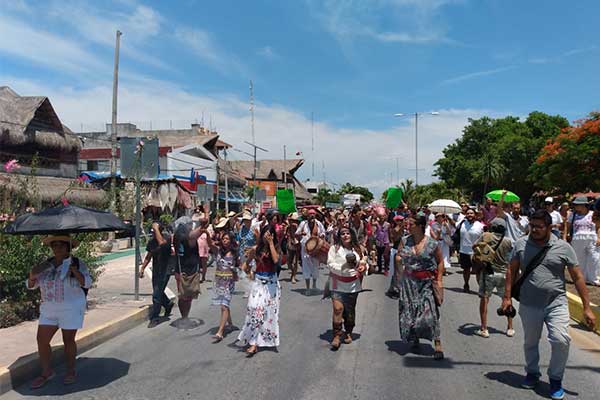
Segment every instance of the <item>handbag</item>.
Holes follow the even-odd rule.
[[[536,268],[540,265],[549,249],[551,248],[547,244],[543,249],[539,251],[529,263],[526,267],[523,273],[516,282],[512,285],[511,290],[511,296],[518,301],[520,300],[520,290],[525,280],[531,273]]]
[[[179,296],[188,298],[197,299],[199,294],[201,293],[201,275],[199,270],[194,273],[190,274],[185,273],[181,271],[180,259],[178,254],[177,261],[180,278],[178,284]]]

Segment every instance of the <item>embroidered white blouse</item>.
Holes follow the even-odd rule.
[[[29,286],[29,280],[26,280],[26,287],[30,290],[40,289],[42,305],[60,305],[68,307],[85,307],[86,303],[86,298],[83,290],[78,280],[74,277],[70,276],[69,269],[71,262],[70,257],[63,261],[63,263],[57,267],[51,266],[38,275],[36,281],[32,287]],[[84,288],[91,288],[92,280],[89,271],[84,262],[80,258],[79,263],[79,270],[84,278]]]
[[[362,278],[353,265],[347,263],[346,256],[349,253],[354,253],[357,262],[362,261],[366,263],[366,257],[361,258],[359,254],[356,251],[347,249],[342,246],[332,245],[329,250],[327,264],[330,271],[330,290],[349,293],[359,292],[363,289],[361,284]],[[362,275],[367,275],[368,268],[366,268]]]

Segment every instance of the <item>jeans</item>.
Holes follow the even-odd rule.
[[[377,256],[377,267],[379,272],[381,272],[382,268],[387,269],[384,265],[384,256],[386,248],[386,246],[376,246]]]
[[[550,379],[557,380],[562,380],[564,373],[568,357],[570,344],[571,339],[568,332],[569,322],[569,312],[566,298],[554,300],[554,302],[542,309],[523,305],[519,306],[519,314],[522,321],[524,333],[524,352],[526,364],[525,369],[526,373],[540,376],[539,365],[539,342],[541,335],[543,326],[545,323],[548,333],[548,340],[551,346],[551,355],[548,370],[548,375]]]
[[[153,272],[152,279],[152,283],[153,289],[152,300],[153,304],[150,316],[150,319],[154,319],[158,318],[160,313],[161,307],[167,307],[170,303],[170,299],[164,293],[171,275],[164,273],[160,273],[154,274]]]

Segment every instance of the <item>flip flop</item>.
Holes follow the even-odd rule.
[[[250,358],[254,356],[258,351],[258,347],[254,347],[256,348],[253,351],[249,351],[247,348],[246,352],[245,350],[247,358]]]
[[[213,343],[218,343],[222,341],[224,337],[222,335],[218,335],[216,334],[211,337],[215,340],[214,341]]]
[[[30,386],[31,389],[38,389],[44,386],[44,385],[55,377],[55,373],[53,371],[49,376],[45,377],[42,375],[39,376],[33,380]]]
[[[75,383],[76,381],[76,374],[69,374],[64,377],[63,382],[64,385],[70,385]]]

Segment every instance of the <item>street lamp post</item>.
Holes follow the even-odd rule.
[[[415,112],[414,114],[410,114],[410,115],[414,115],[415,119],[415,186],[418,186],[418,121],[419,115],[423,115],[427,114],[432,115],[439,115],[439,112],[435,112],[423,113]],[[395,116],[393,117],[403,117],[406,115],[402,113],[398,113],[393,115]]]

